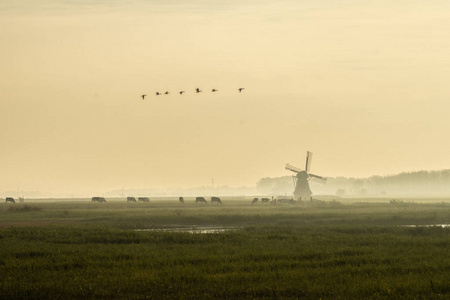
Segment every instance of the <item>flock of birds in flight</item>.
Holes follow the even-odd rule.
[[[155,95],[158,96],[163,94],[167,95],[171,93],[168,91],[167,91],[163,93],[157,92],[155,92]],[[196,87],[195,92],[198,93],[202,92],[203,91]],[[144,100],[147,95],[148,94],[142,94],[141,96],[143,100]],[[246,88],[238,88],[239,93],[240,93]],[[184,95],[182,94],[185,93],[185,91],[180,91],[178,92],[180,95]],[[215,89],[212,89],[211,92],[216,92],[219,90]]]

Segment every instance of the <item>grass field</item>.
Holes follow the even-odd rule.
[[[127,299],[153,299],[164,298],[187,299],[274,299],[450,299],[450,228],[430,224],[450,224],[450,203],[441,199],[422,199],[418,201],[404,198],[379,201],[361,199],[320,201],[278,205],[250,205],[250,199],[225,199],[223,205],[197,205],[188,200],[184,205],[172,199],[152,200],[148,203],[130,203],[117,199],[103,203],[92,203],[87,199],[77,201],[65,200],[32,200],[22,204],[0,203],[0,299],[77,299],[82,298]],[[178,228],[205,228],[209,227],[231,229],[218,233],[197,234],[167,230]]]

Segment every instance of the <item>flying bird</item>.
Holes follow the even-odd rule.
[[[155,93],[157,96],[161,94],[158,92]]]
[[[219,91],[216,89],[212,89],[212,93],[213,92]]]
[[[240,88],[238,89],[239,91],[240,92],[246,88]]]
[[[167,95],[171,92],[167,91],[163,94]]]
[[[186,91],[180,91],[179,94],[181,95]]]
[[[196,93],[198,93],[203,92],[198,88],[196,88]]]
[[[141,99],[143,99],[148,95],[144,94],[140,96],[143,98]]]

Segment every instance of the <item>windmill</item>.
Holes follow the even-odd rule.
[[[309,186],[309,180],[314,179],[322,183],[326,182],[327,178],[310,173],[309,172],[312,159],[312,152],[307,151],[306,163],[305,170],[296,167],[286,163],[285,169],[296,173],[296,175],[293,175],[294,185],[295,189],[293,193],[295,198],[300,200],[303,198],[308,198],[312,199],[312,193]]]

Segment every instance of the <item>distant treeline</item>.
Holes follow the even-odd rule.
[[[338,177],[330,177],[325,185],[310,181],[310,186],[314,194],[353,195],[377,195],[400,194],[416,195],[423,194],[450,194],[450,169],[436,171],[427,171],[405,172],[396,175],[380,176],[373,176],[366,178]],[[281,177],[271,178],[268,177],[260,179],[257,184],[257,188],[264,194],[283,195],[291,195],[294,189],[293,180],[292,176],[285,176]]]
[[[382,176],[373,176],[366,178],[340,177],[328,177],[326,185],[310,181],[310,186],[314,195],[394,195],[398,194],[415,195],[427,195],[431,194],[440,195],[450,194],[450,169],[436,171],[428,171],[406,172],[394,175]],[[291,197],[294,187],[292,175],[282,177],[270,177],[262,178],[253,186],[232,187],[228,186],[209,186],[186,188],[177,187],[169,188],[118,189],[96,194],[108,197],[125,197],[129,196],[138,197],[173,197],[184,196],[188,197],[201,196],[283,196]],[[92,197],[92,193],[80,191],[75,194],[69,192],[48,192],[19,190],[0,192],[0,198],[10,197],[41,198],[75,198]]]

